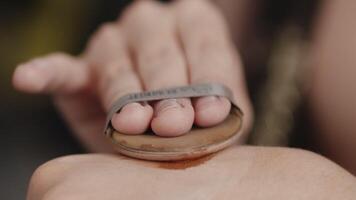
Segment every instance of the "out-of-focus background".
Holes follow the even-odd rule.
[[[0,5],[0,158],[0,199],[14,200],[25,199],[26,187],[31,175],[38,165],[46,161],[62,155],[81,153],[82,149],[73,138],[52,105],[49,96],[30,95],[16,92],[11,85],[11,77],[16,64],[54,51],[64,51],[73,54],[78,54],[84,46],[87,39],[100,23],[116,19],[119,12],[129,1],[121,0],[108,0],[104,1],[92,0],[1,0]]]
[[[47,96],[23,94],[15,91],[11,85],[11,79],[14,68],[19,63],[41,55],[56,51],[64,51],[75,55],[80,53],[89,37],[102,22],[115,20],[119,14],[131,1],[127,0],[108,0],[104,1],[92,0],[1,0],[0,5],[0,154],[1,158],[0,165],[0,199],[24,199],[28,182],[33,171],[41,164],[49,160],[62,155],[81,153],[85,152],[74,139],[51,103],[51,99]],[[306,30],[309,25],[311,13],[316,3],[309,1],[298,1],[299,3],[295,1],[270,0],[265,2],[265,6],[261,5],[266,11],[259,15],[259,20],[256,20],[254,26],[259,28],[259,34],[264,42],[274,38],[279,27],[285,23],[288,17],[294,19],[297,25]],[[258,45],[253,51],[262,53],[258,60],[250,63],[258,68],[254,73],[248,71],[249,80],[251,91],[255,91],[260,85],[264,85],[266,71],[260,65],[267,62],[268,54],[262,52],[269,52],[271,45]],[[252,92],[254,103],[258,103],[259,94]],[[246,52],[242,50],[243,56],[248,57]]]

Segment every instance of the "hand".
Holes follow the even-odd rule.
[[[15,86],[20,90],[35,93],[48,93],[52,94],[57,105],[72,128],[86,146],[95,151],[111,151],[101,134],[106,114],[114,101],[125,94],[169,87],[208,82],[216,82],[224,84],[232,89],[236,102],[242,109],[245,114],[245,125],[246,131],[252,122],[252,115],[251,108],[246,91],[240,59],[234,47],[224,20],[219,10],[207,1],[203,0],[182,0],[169,4],[163,4],[152,1],[137,1],[124,13],[118,22],[103,25],[90,41],[87,48],[81,57],[76,58],[63,54],[53,54],[42,58],[38,58],[19,66],[15,71],[13,81]],[[187,98],[163,100],[150,105],[143,105],[139,103],[132,103],[124,106],[120,113],[113,116],[112,123],[116,130],[129,134],[142,134],[149,126],[159,136],[176,136],[181,135],[189,131],[193,124],[203,127],[207,127],[220,123],[227,115],[230,109],[230,102],[225,98],[210,96],[191,100]]]
[[[300,200],[323,199],[353,199],[356,195],[356,178],[340,167],[328,160],[310,152],[285,148],[248,147],[244,146],[235,146],[203,160],[182,164],[171,163],[147,162],[110,155],[77,155],[58,158],[43,165],[33,174],[28,192],[28,200],[95,200],[137,199],[158,200],[192,199],[197,200],[204,199],[222,199],[226,200],[235,199],[296,199]]]

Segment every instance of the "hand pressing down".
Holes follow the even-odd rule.
[[[106,114],[114,101],[126,94],[170,87],[201,83],[222,83],[232,90],[237,103],[242,109],[245,114],[245,127],[248,127],[252,120],[250,105],[246,92],[242,68],[238,55],[230,38],[227,26],[219,10],[207,1],[201,0],[192,1],[188,0],[183,0],[168,4],[163,4],[152,1],[137,1],[125,11],[118,21],[103,25],[98,32],[94,34],[82,56],[74,57],[60,53],[51,54],[41,58],[37,58],[26,63],[19,65],[15,71],[13,78],[14,85],[18,90],[34,93],[50,93],[54,98],[55,102],[70,125],[87,147],[95,151],[109,151],[107,145],[101,134],[104,124]],[[131,103],[123,107],[121,111],[113,116],[111,120],[113,127],[120,132],[128,134],[143,134],[149,127],[159,136],[169,137],[182,135],[190,130],[193,124],[202,127],[207,127],[215,125],[223,121],[228,114],[231,106],[230,102],[224,97],[209,96],[194,99],[184,98],[162,100],[151,104]]]

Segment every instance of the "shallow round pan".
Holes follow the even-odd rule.
[[[202,84],[198,85],[171,88],[160,90],[126,95],[115,102],[108,116],[107,123],[105,129],[105,134],[110,138],[118,152],[131,157],[148,160],[168,161],[192,159],[216,152],[225,148],[238,141],[241,137],[242,123],[243,115],[240,109],[234,103],[231,91],[223,85],[219,84]],[[173,98],[195,97],[208,96],[210,95],[223,96],[228,98],[233,103],[228,117],[221,123],[215,126],[206,128],[194,127],[187,133],[181,136],[175,137],[163,137],[157,136],[150,130],[141,135],[129,135],[117,132],[111,125],[110,121],[113,114],[120,111],[123,106],[132,102],[145,102]]]

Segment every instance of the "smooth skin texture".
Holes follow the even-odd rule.
[[[32,177],[28,193],[28,200],[84,200],[149,199],[161,200],[189,199],[195,200],[206,199],[212,200],[229,199],[242,199],[247,200],[269,199],[308,200],[315,199],[332,200],[337,199],[350,200],[356,197],[356,179],[346,171],[332,162],[318,155],[305,151],[296,149],[235,146],[212,157],[199,165],[184,169],[175,169],[174,164],[171,170],[168,163],[146,162],[113,155],[102,155],[98,154],[69,156],[56,159],[49,162],[38,168]]]
[[[185,0],[175,2],[171,4],[163,4],[152,1],[138,1],[128,8],[119,21],[103,25],[90,41],[82,56],[78,58],[63,54],[54,54],[33,60],[18,66],[14,74],[13,82],[16,88],[23,91],[35,93],[49,93],[53,95],[58,106],[69,123],[85,144],[93,150],[108,151],[107,145],[100,134],[104,123],[104,117],[115,100],[128,93],[199,83],[213,82],[222,83],[232,89],[237,104],[241,107],[245,114],[246,130],[250,127],[252,120],[251,106],[246,92],[242,68],[239,56],[232,43],[227,26],[221,13],[213,4],[203,0],[191,1]],[[113,116],[112,121],[113,127],[119,131],[129,134],[142,134],[149,126],[157,135],[168,137],[181,135],[190,130],[193,124],[203,127],[208,127],[219,123],[224,120],[229,112],[231,105],[227,98],[211,96],[191,100],[187,98],[163,100],[149,105],[137,103],[128,104],[117,114]]]

